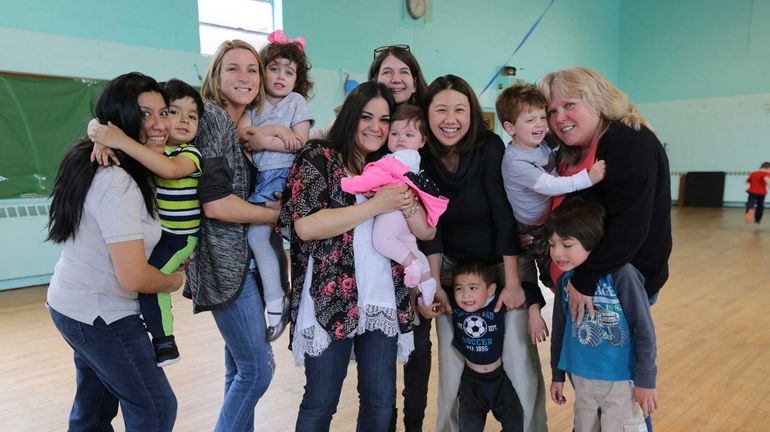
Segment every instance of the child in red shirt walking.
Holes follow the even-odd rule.
[[[749,185],[747,190],[748,198],[746,205],[745,223],[749,224],[753,220],[756,225],[760,223],[763,215],[764,207],[764,201],[767,194],[767,189],[770,184],[770,162],[763,162],[758,170],[751,172],[746,181]]]

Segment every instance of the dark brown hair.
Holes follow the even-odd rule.
[[[545,232],[549,239],[554,233],[562,238],[573,237],[578,240],[586,251],[591,251],[597,246],[604,235],[606,212],[603,206],[597,202],[585,200],[581,198],[573,198],[564,201],[561,205],[552,211],[545,224]]]
[[[436,95],[442,91],[447,90],[455,90],[467,97],[470,105],[470,122],[469,129],[466,134],[458,143],[456,147],[456,152],[461,155],[469,152],[484,141],[492,133],[487,127],[483,119],[481,107],[471,86],[463,79],[454,75],[450,74],[436,78],[428,88],[424,103],[424,111],[430,116],[429,109],[432,102]],[[440,158],[446,155],[449,151],[436,139],[431,131],[429,135],[428,144],[428,149],[435,157]]]
[[[326,138],[321,140],[324,145],[337,151],[341,156],[343,165],[354,174],[360,174],[366,161],[360,161],[356,155],[355,135],[364,109],[368,102],[380,96],[386,101],[390,113],[394,111],[395,104],[392,94],[385,85],[372,81],[368,81],[358,86],[347,96],[335,121],[332,125]],[[385,137],[382,148],[386,147]]]
[[[455,278],[461,275],[471,274],[479,276],[488,286],[498,281],[498,274],[495,267],[483,261],[475,259],[460,260],[452,271],[452,281],[454,285]]]
[[[419,64],[414,56],[409,49],[401,46],[391,46],[378,52],[369,69],[368,80],[377,80],[381,66],[385,59],[391,55],[405,63],[409,68],[414,80],[415,93],[411,96],[407,102],[413,104],[420,105],[426,93],[427,83],[423,75]]]
[[[314,83],[309,77],[309,71],[312,67],[301,45],[295,42],[281,44],[271,43],[262,48],[259,53],[266,70],[270,63],[279,58],[284,58],[296,64],[296,79],[293,91],[301,95],[307,100],[312,99]]]
[[[391,117],[391,124],[396,121],[407,121],[407,123],[413,123],[420,134],[424,137],[428,137],[428,129],[427,120],[422,109],[414,105],[408,104],[402,104],[396,108],[395,112]]]

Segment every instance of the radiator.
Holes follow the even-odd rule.
[[[46,227],[48,215],[49,202],[48,198],[29,198],[23,199],[0,200],[0,290],[24,287],[49,283],[54,266],[60,255],[61,247],[45,240],[47,233]]]

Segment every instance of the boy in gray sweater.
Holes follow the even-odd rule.
[[[570,177],[558,177],[555,151],[549,147],[544,140],[548,130],[546,113],[547,101],[535,84],[517,83],[504,90],[496,100],[496,111],[504,129],[511,139],[505,151],[502,163],[502,175],[507,196],[516,218],[519,237],[532,236],[531,245],[524,238],[522,243],[527,251],[526,255],[520,258],[520,268],[527,270],[521,273],[522,280],[536,281],[536,261],[542,283],[553,290],[554,286],[549,273],[549,261],[546,238],[543,231],[543,225],[550,211],[553,197],[588,188],[602,180],[605,173],[605,163],[598,160],[589,171],[583,170]]]

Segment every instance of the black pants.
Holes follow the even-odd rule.
[[[760,223],[763,215],[765,195],[756,194],[752,193],[748,193],[748,199],[746,205],[746,213],[751,209],[756,208],[754,216],[754,220],[756,223]]]
[[[421,317],[421,323],[414,327],[414,341],[415,349],[411,354],[409,360],[404,366],[404,389],[402,393],[404,400],[403,422],[405,432],[417,432],[422,431],[425,410],[427,403],[428,384],[430,375],[432,357],[431,353],[432,345],[430,338],[432,320]],[[390,432],[395,432],[397,419],[397,411],[394,405],[391,423]]]
[[[466,366],[461,379],[459,391],[458,414],[459,430],[463,432],[483,432],[487,415],[490,410],[496,419],[501,423],[503,432],[523,431],[523,409],[516,393],[502,366],[491,372],[483,374],[472,370]]]

